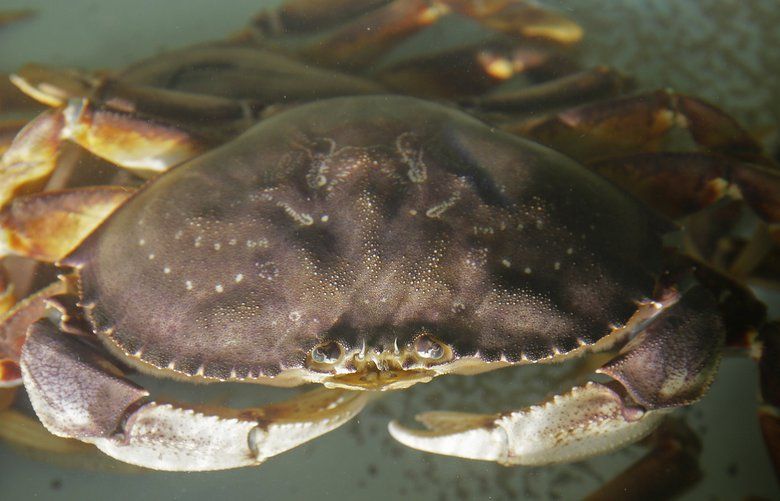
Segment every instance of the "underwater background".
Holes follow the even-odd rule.
[[[426,454],[403,448],[389,437],[385,425],[394,418],[409,423],[417,412],[434,409],[492,412],[528,405],[547,396],[559,372],[539,367],[523,367],[470,378],[450,376],[400,393],[385,394],[349,424],[306,445],[272,459],[260,467],[213,473],[168,473],[137,470],[100,457],[54,455],[44,458],[0,444],[0,499],[212,499],[216,498],[285,499],[313,498],[324,499],[577,499],[588,493],[641,457],[645,450],[636,445],[613,454],[570,465],[534,468],[500,466]],[[539,3],[560,9],[584,28],[585,38],[578,56],[585,63],[610,65],[636,78],[642,88],[671,88],[711,100],[739,119],[754,134],[775,149],[780,121],[780,4],[775,0],[642,1],[638,0],[551,0]],[[129,1],[110,0],[26,1],[0,0],[0,10],[34,8],[38,16],[0,29],[0,72],[8,73],[29,62],[96,69],[120,67],[165,50],[220,38],[237,31],[258,11],[277,2],[241,0],[219,3],[205,0]],[[678,412],[703,439],[702,481],[682,499],[780,499],[780,494],[756,423],[757,373],[752,360],[727,357],[709,394],[694,407]],[[199,387],[201,400],[249,406],[281,399],[293,391],[226,384],[227,388]],[[479,29],[466,21],[455,26],[435,27],[409,41],[400,51],[416,51],[433,37],[479,36]],[[174,383],[164,382],[154,385],[157,393],[175,392]]]

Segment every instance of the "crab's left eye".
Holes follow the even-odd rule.
[[[340,345],[334,341],[327,341],[314,347],[311,352],[311,358],[316,362],[329,364],[336,363],[341,357],[343,352]]]
[[[415,341],[414,348],[418,355],[423,358],[435,360],[442,358],[445,352],[444,347],[440,342],[425,333]]]

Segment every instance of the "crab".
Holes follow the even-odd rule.
[[[470,375],[516,365],[557,362],[599,353],[612,357],[596,371],[604,376],[533,407],[499,414],[427,413],[418,416],[427,431],[390,423],[389,431],[398,442],[426,451],[510,464],[534,465],[573,461],[619,448],[651,433],[672,409],[698,401],[713,380],[723,344],[749,343],[746,333],[759,333],[769,355],[761,358],[767,404],[778,405],[774,393],[776,324],[766,324],[762,307],[741,285],[710,266],[666,250],[661,239],[675,227],[625,191],[651,201],[674,180],[675,190],[655,207],[677,218],[729,194],[745,199],[769,233],[776,222],[778,176],[755,142],[721,111],[697,99],[664,91],[567,107],[622,90],[624,81],[605,68],[582,72],[520,92],[484,93],[486,73],[474,91],[457,91],[456,106],[385,93],[400,84],[309,67],[279,54],[281,42],[272,38],[274,52],[246,45],[252,32],[229,44],[205,46],[162,57],[110,76],[27,67],[13,78],[18,87],[55,109],[39,116],[20,133],[3,158],[0,224],[5,252],[57,263],[66,275],[13,307],[0,324],[1,379],[7,386],[23,383],[39,419],[50,432],[90,443],[121,461],[162,470],[212,470],[254,465],[338,427],[357,415],[374,392],[403,389],[448,374]],[[241,410],[159,402],[122,375],[129,370],[194,382],[238,381],[283,386],[317,383],[325,387],[280,404]],[[141,187],[92,187],[34,193],[54,172],[64,137],[150,180]],[[259,62],[287,68],[300,87],[248,96],[240,85],[196,75],[248,67]],[[341,61],[354,72],[379,50],[368,43],[345,45],[357,54],[320,43],[289,50],[325,66]],[[420,27],[453,8],[487,22],[505,18],[506,1],[489,16],[454,2],[391,2],[368,16],[419,9]],[[682,122],[703,152],[656,153],[663,132]],[[289,4],[258,19],[259,26],[290,26]],[[412,84],[403,92],[430,97],[441,85],[424,85],[409,64]],[[553,96],[564,110],[528,117]],[[514,70],[493,60],[485,68],[501,75]],[[584,162],[588,168],[551,149],[516,135],[538,140]],[[744,251],[759,260],[769,250],[766,245]],[[552,33],[576,38],[570,23]],[[634,135],[615,131],[634,124]]]

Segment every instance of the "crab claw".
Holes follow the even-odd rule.
[[[410,447],[429,452],[472,459],[494,461],[507,465],[540,465],[569,462],[618,449],[647,435],[661,422],[664,411],[645,412],[640,409],[626,406],[620,395],[606,386],[596,383],[589,383],[556,397],[544,404],[505,414],[485,415],[448,412],[430,412],[416,416],[429,430],[418,430],[405,427],[397,422],[390,422],[389,433],[398,441]]]
[[[357,414],[366,403],[366,394],[328,390],[318,390],[303,394],[286,402],[253,409],[192,408],[150,401],[147,391],[124,378],[119,371],[87,344],[62,332],[45,319],[32,325],[22,352],[21,365],[23,380],[34,409],[42,423],[53,434],[93,444],[108,455],[125,462],[153,469],[175,471],[208,471],[254,465],[336,428]]]
[[[653,431],[672,408],[689,404],[701,398],[714,377],[723,340],[723,328],[714,298],[702,287],[693,287],[674,303],[655,316],[651,322],[622,349],[620,355],[596,371],[613,377],[613,382],[603,384],[590,382],[539,405],[504,414],[484,415],[439,412],[423,414],[417,417],[429,430],[413,430],[392,422],[389,431],[395,439],[408,446],[425,451],[475,459],[491,460],[506,464],[540,465],[575,461],[612,451],[639,440]]]

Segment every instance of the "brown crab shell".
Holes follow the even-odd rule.
[[[347,349],[363,346],[377,351],[410,346],[423,331],[451,346],[454,357],[477,357],[485,361],[531,362],[551,358],[599,340],[635,313],[637,303],[651,296],[661,264],[661,235],[669,225],[603,179],[556,152],[496,130],[454,109],[408,97],[376,96],[329,99],[302,106],[263,121],[232,142],[169,171],[141,189],[63,262],[79,269],[82,304],[95,331],[109,347],[158,368],[223,380],[271,377],[305,368],[309,351],[320,342],[333,339]]]

